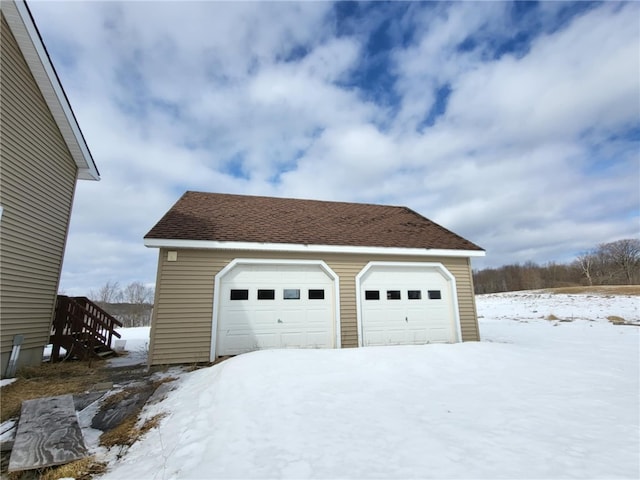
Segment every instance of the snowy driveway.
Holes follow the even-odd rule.
[[[485,315],[481,324],[483,343],[328,350],[266,351],[247,354],[184,376],[178,389],[163,402],[148,409],[148,416],[163,411],[169,413],[160,428],[152,431],[112,468],[105,478],[516,478],[637,478],[640,473],[639,414],[639,328],[615,325],[602,321],[551,322],[538,319],[506,319]]]

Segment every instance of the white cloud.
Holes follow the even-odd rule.
[[[638,77],[640,70],[640,48],[638,42],[637,7],[631,5],[617,11],[608,4],[575,20],[567,29],[536,39],[529,54],[518,60],[508,55],[497,62],[489,63],[462,76],[455,83],[446,119],[457,125],[467,126],[487,132],[492,143],[501,137],[531,144],[552,139],[578,135],[588,129],[608,130],[632,123],[637,119],[638,104],[628,100],[638,95]],[[636,10],[636,16],[629,10]]]
[[[462,69],[456,73],[448,108],[435,127],[420,135],[413,135],[408,145],[415,165],[424,164],[424,188],[434,188],[441,194],[423,203],[425,212],[436,212],[432,217],[489,249],[490,254],[521,261],[533,258],[543,262],[545,253],[566,257],[568,252],[587,248],[597,238],[607,241],[637,234],[629,218],[620,218],[622,212],[630,210],[639,203],[637,151],[608,161],[622,164],[625,175],[615,171],[586,175],[592,144],[615,131],[638,124],[640,55],[637,6],[628,4],[620,8],[607,5],[589,12],[563,29],[535,39],[528,54],[518,59],[508,54],[495,61],[477,61],[470,67],[465,56]],[[598,219],[583,220],[582,210],[600,211]],[[404,52],[408,62],[417,62],[410,54],[420,55],[422,50]],[[424,36],[435,35],[437,28]],[[456,57],[441,62],[456,62]],[[416,154],[424,151],[422,161]],[[580,249],[570,243],[572,237]]]
[[[474,53],[458,52],[457,48],[471,32],[474,32],[491,22],[501,23],[505,8],[502,2],[487,2],[480,8],[469,1],[451,5],[437,4],[434,8],[422,10],[415,20],[417,31],[422,33],[415,45],[394,52],[395,72],[398,76],[396,87],[402,98],[401,109],[395,126],[402,131],[415,129],[429,111],[435,100],[434,90],[442,85],[452,82],[462,73],[477,66],[478,55]]]
[[[279,191],[283,194],[308,197],[308,187],[313,184],[316,196],[327,199],[341,200],[375,199],[381,197],[380,186],[394,169],[402,165],[397,156],[397,147],[392,140],[370,124],[356,123],[349,125],[339,125],[326,130],[317,140],[300,161],[296,170],[283,174]]]
[[[81,182],[76,196],[62,287],[81,294],[109,279],[154,280],[156,251],[143,248],[142,236],[186,189],[388,203],[408,206],[488,249],[488,266],[514,261],[563,259],[598,243],[638,234],[632,215],[640,203],[638,188],[638,137],[627,137],[640,122],[640,31],[637,4],[604,4],[587,10],[557,29],[558,8],[542,8],[526,22],[544,25],[517,54],[497,54],[491,40],[506,42],[515,34],[511,6],[500,2],[439,4],[367,5],[373,12],[351,22],[349,37],[336,35],[337,21],[332,4],[323,2],[143,2],[30,3],[104,180],[98,183]],[[376,97],[375,79],[369,87],[354,81],[372,61],[368,35],[383,23],[378,8],[390,19],[390,35],[396,43],[385,54],[392,78],[398,105]],[[452,88],[445,108],[432,127],[422,125],[444,84]],[[475,48],[460,50],[460,43],[470,38],[478,40]]]

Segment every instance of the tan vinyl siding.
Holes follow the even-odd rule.
[[[41,361],[42,347],[48,343],[50,324],[55,302],[76,181],[77,168],[39,89],[5,20],[2,15],[1,46],[1,66],[2,76],[0,129],[2,133],[0,141],[0,204],[4,209],[0,224],[0,315],[2,324],[0,346],[2,360],[0,373],[4,374],[11,350],[14,335],[24,333],[25,337],[20,356],[20,364]]]
[[[461,312],[464,305],[465,316],[463,317],[461,313],[461,322],[464,317],[465,322],[463,333],[463,339],[470,341],[480,341],[479,325],[477,319],[477,312],[475,300],[475,291],[473,283],[473,278],[471,262],[471,257],[466,259],[466,273],[460,272],[461,276],[466,275],[466,279],[462,283],[462,290],[460,284],[458,287],[458,301]],[[473,321],[468,321],[473,318]]]
[[[209,362],[212,328],[214,283],[215,275],[235,258],[259,259],[322,260],[339,276],[340,286],[341,347],[358,347],[356,292],[355,277],[369,261],[410,262],[441,262],[455,276],[458,290],[458,299],[463,341],[479,340],[472,285],[470,264],[467,258],[455,258],[382,255],[309,254],[274,252],[231,251],[190,249],[178,250],[177,262],[167,261],[167,249],[160,249],[156,289],[156,298],[152,323],[149,364]]]

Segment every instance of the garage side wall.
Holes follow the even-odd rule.
[[[479,340],[469,258],[422,257],[386,255],[304,254],[299,253],[186,249],[182,250],[160,249],[155,302],[151,331],[149,365],[180,363],[208,362],[211,346],[214,282],[216,274],[235,258],[305,260],[323,260],[340,278],[341,341],[343,347],[358,347],[356,309],[356,292],[355,277],[369,261],[408,262],[441,262],[456,278],[463,341]],[[177,258],[174,262],[167,259],[168,250],[177,252]]]

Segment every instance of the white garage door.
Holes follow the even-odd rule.
[[[387,265],[371,266],[360,278],[360,297],[362,340],[363,346],[376,345],[401,345],[450,342],[457,342],[457,315],[455,311],[454,292],[454,282],[444,273],[444,267],[407,266]]]
[[[335,347],[334,280],[317,264],[238,264],[220,280],[219,303],[216,348],[216,356],[233,355],[261,349],[284,348],[331,348]]]

